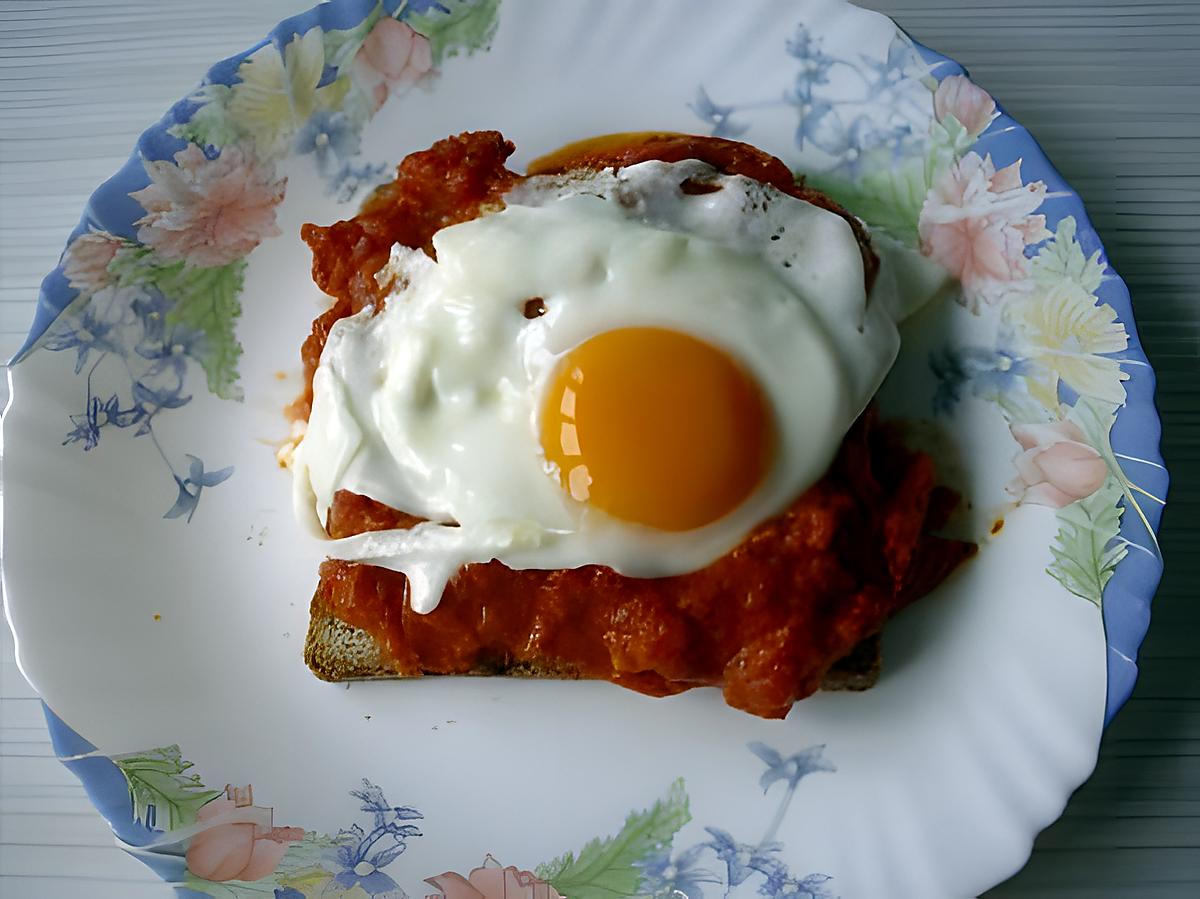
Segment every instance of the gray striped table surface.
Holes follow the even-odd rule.
[[[1200,584],[1200,553],[1194,552],[1200,484],[1200,381],[1197,377],[1200,316],[1195,287],[1200,279],[1200,0],[1166,0],[869,0],[866,4],[892,15],[919,40],[957,59],[1037,136],[1054,162],[1083,197],[1116,267],[1130,283],[1142,338],[1158,374],[1166,457],[1174,479],[1162,539],[1167,562],[1134,696],[1105,736],[1095,776],[1073,797],[1062,820],[1043,833],[1025,870],[989,897],[1200,897],[1200,609],[1192,601]],[[90,192],[123,162],[139,133],[191,87],[213,61],[251,44],[278,20],[309,6],[307,0],[0,0],[0,356],[9,357],[28,327],[39,280],[54,264]],[[11,635],[0,627],[0,895],[8,899],[164,899],[172,894],[144,866],[120,852],[74,778],[53,758],[38,701],[15,668]]]

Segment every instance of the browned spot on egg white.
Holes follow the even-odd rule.
[[[543,316],[547,310],[543,297],[533,297],[525,301],[523,308],[523,314],[526,319],[534,319]]]
[[[719,183],[701,181],[693,178],[688,178],[680,183],[679,187],[681,192],[686,195],[702,195],[717,192],[723,189]]]
[[[1005,523],[1004,518],[999,518],[991,526],[990,532],[993,536],[999,534],[1003,528]]]

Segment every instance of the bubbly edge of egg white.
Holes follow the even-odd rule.
[[[406,574],[414,612],[435,609],[448,580],[465,564],[498,559],[510,568],[561,569],[599,563],[636,578],[696,571],[733,549],[756,525],[782,511],[827,470],[845,433],[876,392],[899,351],[896,323],[939,290],[946,277],[913,252],[876,239],[883,264],[870,298],[866,296],[861,255],[852,231],[842,217],[742,176],[721,176],[703,162],[649,162],[584,178],[531,177],[506,196],[506,209],[437,232],[437,261],[398,245],[381,277],[397,279],[382,313],[367,309],[334,324],[314,378],[314,401],[305,435],[292,454],[295,511],[334,558],[378,565]],[[772,409],[780,439],[778,457],[761,485],[740,507],[710,526],[669,534],[612,518],[567,496],[541,452],[537,428],[543,394],[562,355],[589,337],[615,327],[670,327],[721,347],[755,376]],[[336,490],[346,489],[428,519],[410,529],[379,531],[329,541],[322,527]],[[719,192],[684,195],[678,185],[695,178],[721,185]],[[546,314],[526,320],[521,307],[530,295],[545,298]]]

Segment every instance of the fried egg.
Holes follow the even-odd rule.
[[[324,543],[329,556],[401,570],[409,579],[411,607],[422,614],[436,607],[448,579],[464,564],[497,560],[512,568],[558,569],[601,564],[633,577],[658,577],[698,570],[735,548],[756,525],[780,513],[827,470],[846,432],[879,387],[900,348],[896,322],[914,291],[901,292],[888,257],[868,297],[859,245],[843,217],[742,176],[721,176],[704,162],[646,163],[584,176],[540,176],[527,179],[505,197],[505,208],[435,234],[436,259],[398,245],[380,278],[395,284],[381,311],[366,309],[333,325],[314,378],[312,412],[292,464],[297,512],[321,535],[335,492],[347,489],[426,520],[410,529],[374,532]],[[708,193],[682,189],[697,180],[709,185]]]

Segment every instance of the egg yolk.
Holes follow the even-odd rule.
[[[740,365],[718,348],[685,334],[661,328],[641,327],[607,331],[585,341],[568,353],[553,376],[540,417],[541,443],[546,457],[556,468],[561,485],[573,498],[621,519],[666,531],[684,531],[708,525],[734,510],[760,483],[769,465],[774,436],[770,412],[757,384]]]

